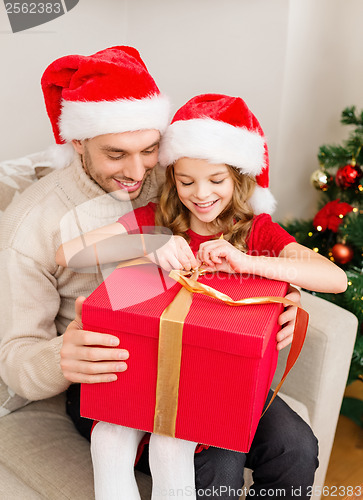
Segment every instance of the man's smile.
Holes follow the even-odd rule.
[[[115,178],[114,179],[115,181],[120,188],[128,192],[133,192],[138,190],[141,186],[143,182],[143,180],[139,181],[133,181],[119,180]]]

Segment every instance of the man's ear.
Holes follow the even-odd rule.
[[[76,152],[83,156],[84,153],[84,146],[82,141],[80,140],[72,140],[72,144]]]

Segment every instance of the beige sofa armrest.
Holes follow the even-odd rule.
[[[319,442],[319,457],[320,465],[315,478],[315,485],[323,486],[328,464],[350,365],[357,330],[358,320],[352,313],[332,303],[303,291],[301,301],[303,306],[310,315],[309,325],[305,342],[300,356],[281,389],[282,392],[305,404],[309,413],[310,424]],[[284,349],[280,354],[278,366],[275,376],[273,385],[276,385],[281,378],[286,362],[288,349]]]

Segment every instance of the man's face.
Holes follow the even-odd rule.
[[[78,153],[82,155],[83,166],[86,172],[99,186],[119,200],[132,200],[138,197],[144,183],[152,168],[157,164],[160,135],[158,130],[143,130],[139,131],[100,135],[94,138],[82,141],[73,141],[74,147]]]

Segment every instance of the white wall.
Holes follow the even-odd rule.
[[[80,0],[78,5],[67,14],[51,22],[24,32],[12,34],[4,7],[0,6],[0,55],[2,66],[0,85],[0,159],[9,159],[45,149],[53,140],[40,89],[40,78],[47,65],[58,57],[71,53],[90,54],[109,46],[124,44],[134,45],[138,49],[160,88],[170,95],[175,109],[195,94],[206,92],[219,92],[243,97],[261,122],[269,141],[271,161],[271,187],[280,204],[275,219],[289,215],[305,217],[314,213],[316,194],[309,183],[310,174],[318,167],[316,156],[319,144],[341,140],[348,133],[338,124],[342,107],[353,104],[363,108],[363,88],[362,41],[360,21],[363,17],[363,2],[357,0],[206,0]]]
[[[316,213],[316,202],[320,194],[310,186],[310,174],[319,167],[316,155],[320,145],[330,143],[339,143],[348,136],[350,128],[340,124],[341,111],[346,107],[355,104],[359,110],[363,108],[363,39],[361,35],[361,24],[363,17],[363,2],[359,0],[291,0],[288,23],[287,54],[285,69],[285,79],[282,94],[277,149],[271,182],[272,191],[278,194],[279,207],[276,216],[305,218]]]

